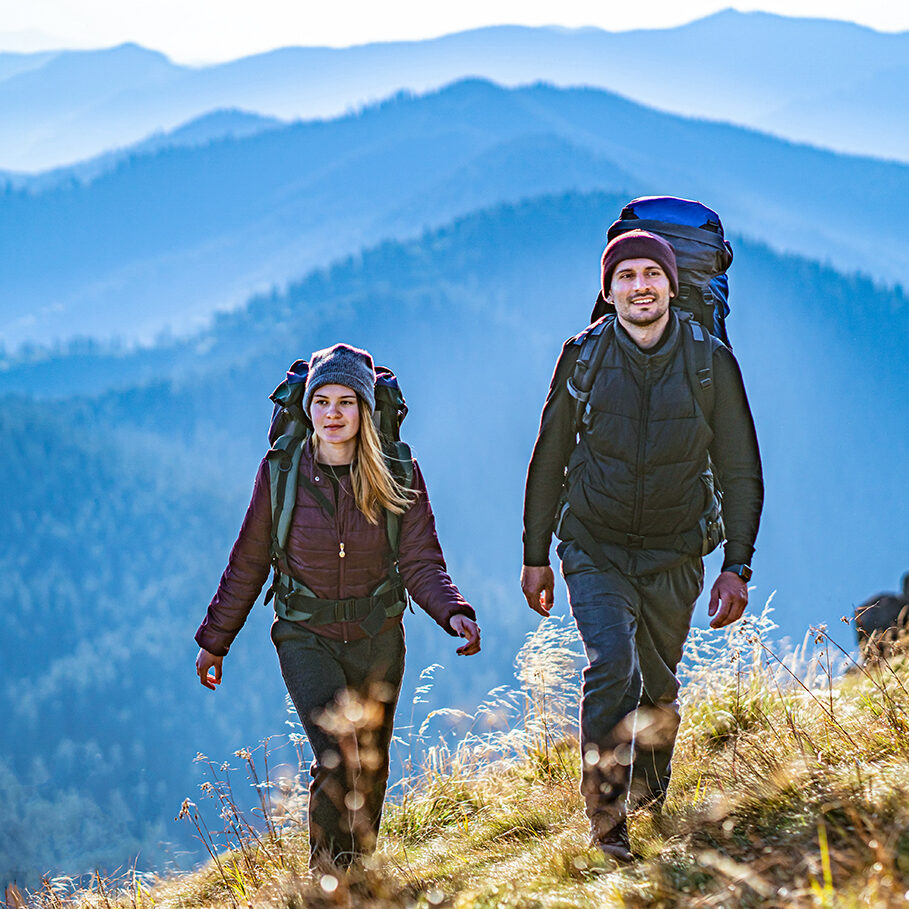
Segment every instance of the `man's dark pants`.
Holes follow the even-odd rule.
[[[704,569],[701,557],[606,547],[611,557],[594,562],[575,542],[564,542],[558,547],[572,611],[590,664],[584,669],[581,707],[582,793],[595,840],[604,836],[625,816],[629,782],[635,800],[662,799],[669,781],[670,761],[679,724],[677,668],[689,630],[694,606],[703,586]]]
[[[311,866],[327,861],[342,866],[373,850],[378,833],[389,770],[389,753],[395,710],[403,678],[405,651],[403,626],[398,626],[371,637],[345,643],[320,636],[295,623],[278,618],[272,627],[272,638],[278,652],[282,674],[315,756],[310,771],[309,823]],[[346,689],[358,706],[347,712],[335,710],[337,700]]]

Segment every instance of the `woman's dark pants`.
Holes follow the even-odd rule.
[[[389,771],[389,753],[395,710],[403,678],[405,650],[403,624],[372,637],[346,643],[322,637],[292,622],[278,618],[272,627],[272,638],[278,653],[283,677],[315,756],[310,771],[309,830],[312,867],[327,861],[343,867],[375,848]]]
[[[625,816],[629,784],[635,801],[662,801],[669,781],[670,761],[679,724],[677,668],[689,629],[694,606],[703,586],[703,562],[699,556],[674,558],[665,569],[645,574],[634,574],[635,560],[617,558],[614,566],[598,567],[575,543],[562,543],[559,549],[572,612],[590,662],[583,672],[581,715],[582,779],[581,788],[594,839],[600,839]]]

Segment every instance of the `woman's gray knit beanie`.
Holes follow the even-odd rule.
[[[375,371],[372,357],[368,352],[343,343],[338,343],[329,348],[313,352],[309,362],[309,368],[303,400],[303,408],[308,416],[313,395],[319,387],[330,384],[337,384],[351,388],[365,401],[372,413],[375,409]]]

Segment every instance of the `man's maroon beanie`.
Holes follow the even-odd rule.
[[[668,277],[673,294],[678,295],[678,277],[676,257],[672,246],[659,236],[644,230],[632,230],[615,237],[605,248],[602,259],[602,284],[604,297],[608,296],[614,270],[620,262],[628,259],[645,258],[654,260],[661,266]]]

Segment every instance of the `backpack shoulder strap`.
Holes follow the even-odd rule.
[[[575,427],[576,433],[580,429],[591,391],[596,375],[603,358],[614,328],[615,316],[611,314],[603,317],[590,325],[574,339],[574,344],[581,348],[572,374],[567,383],[569,394],[576,400]]]
[[[681,324],[682,338],[686,369],[693,392],[705,416],[708,420],[712,417],[715,398],[715,389],[712,366],[714,350],[723,343],[712,335],[687,313],[679,311],[678,317]]]
[[[299,468],[302,451],[308,435],[286,434],[276,440],[273,446],[266,454],[269,470],[272,513],[271,553],[273,563],[285,559],[285,551],[300,473]]]
[[[394,478],[406,489],[412,488],[414,472],[412,450],[406,442],[396,441],[387,447],[385,453],[386,462]],[[386,527],[391,553],[391,563],[394,567],[398,561],[400,538],[400,534],[402,515],[386,509]]]

